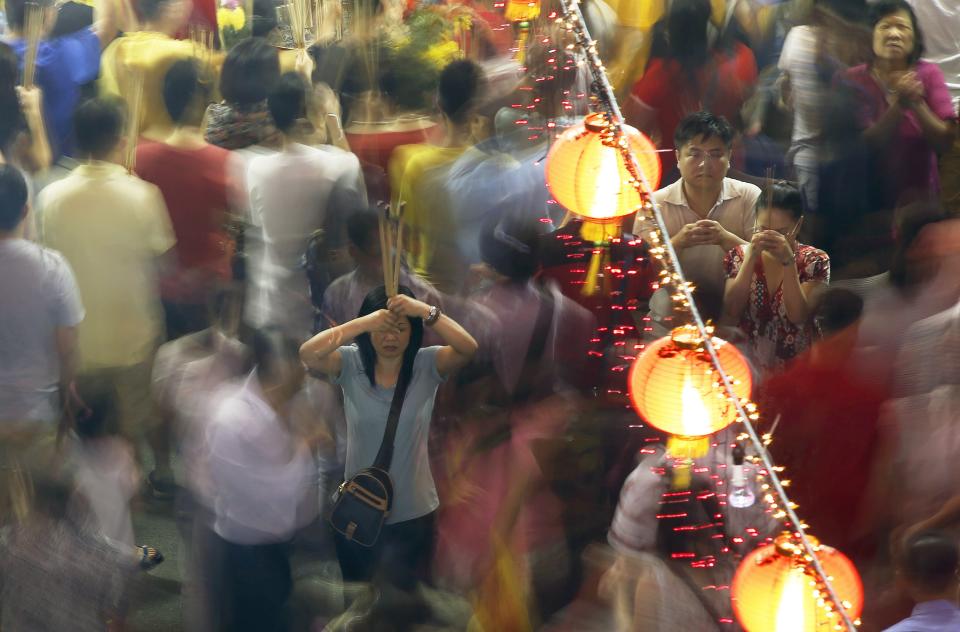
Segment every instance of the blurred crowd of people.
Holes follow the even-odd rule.
[[[640,215],[603,227],[568,212],[550,196],[545,166],[548,151],[595,103],[588,61],[558,20],[561,2],[371,0],[213,3],[205,0],[6,0],[0,56],[0,630],[124,630],[143,603],[136,586],[167,558],[176,559],[182,616],[151,629],[268,630],[737,630],[729,587],[740,559],[784,529],[761,499],[752,447],[723,429],[692,468],[665,449],[666,437],[635,415],[627,398],[628,367],[646,345],[688,322],[649,251],[654,220]],[[582,0],[583,12],[630,124],[655,141],[664,176],[653,196],[701,313],[750,363],[762,431],[811,532],[855,561],[867,594],[862,630],[960,630],[958,591],[960,352],[960,9],[947,0]],[[345,481],[385,461],[393,481],[392,506],[376,544],[367,547],[328,523]],[[177,550],[157,550],[133,526],[145,503],[177,524]]]

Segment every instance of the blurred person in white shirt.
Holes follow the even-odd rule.
[[[366,193],[359,161],[355,155],[332,147],[321,149],[295,142],[299,132],[298,122],[307,116],[307,83],[298,73],[286,73],[268,99],[268,104],[275,123],[284,136],[280,152],[252,157],[245,165],[244,181],[251,222],[254,226],[252,237],[260,244],[252,251],[251,283],[247,305],[247,317],[255,327],[279,326],[291,337],[306,339],[313,333],[313,312],[307,275],[302,262],[312,235],[318,230],[323,230],[323,251],[330,254],[324,263],[329,281],[348,270],[344,263],[345,232],[343,222],[348,211],[366,206]]]
[[[287,547],[297,531],[317,516],[317,472],[310,445],[297,434],[293,417],[293,402],[303,386],[304,370],[299,358],[299,344],[275,329],[253,332],[251,346],[256,368],[246,377],[219,390],[215,396],[206,437],[209,451],[209,470],[214,496],[214,531],[220,551],[218,572],[221,582],[220,609],[222,630],[264,632],[287,629],[283,619],[283,609],[293,587]]]

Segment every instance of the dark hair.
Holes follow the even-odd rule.
[[[8,25],[14,30],[22,32],[25,26],[26,12],[26,5],[32,2],[38,4],[44,9],[48,8],[54,4],[53,0],[5,0],[5,14]]]
[[[97,97],[86,101],[80,104],[74,114],[74,128],[78,153],[82,156],[90,156],[98,159],[105,158],[117,145],[122,137],[125,123],[125,104],[117,98],[109,97]]]
[[[175,0],[139,0],[137,5],[139,9],[140,15],[143,21],[147,22],[155,20],[160,14],[164,7]]]
[[[899,567],[909,581],[925,591],[933,593],[945,591],[956,578],[960,557],[956,540],[946,534],[934,531],[926,531],[913,536],[905,543]]]
[[[185,117],[191,113],[202,114],[202,108],[196,107],[191,110],[191,106],[198,102],[205,107],[210,100],[210,89],[200,81],[198,63],[193,59],[184,59],[176,62],[169,68],[164,78],[163,91],[164,104],[172,120],[176,123],[184,122]]]
[[[796,185],[783,181],[770,183],[757,201],[757,211],[768,208],[774,208],[785,211],[795,220],[799,220],[804,215],[804,203],[802,193]]]
[[[379,222],[379,218],[382,212],[375,208],[363,208],[355,211],[348,216],[346,223],[346,231],[349,242],[364,252],[370,252],[370,247],[374,241],[374,233],[378,230]]]
[[[865,0],[814,0],[813,7],[817,9],[825,10],[836,15],[844,20],[862,25],[867,21],[868,15],[868,8]]]
[[[685,116],[678,124],[674,133],[674,146],[678,151],[695,138],[699,136],[705,140],[714,137],[718,137],[729,151],[732,147],[734,131],[729,122],[722,116],[716,115],[706,111],[698,111]]]
[[[418,318],[408,317],[411,329],[409,343],[403,354],[403,360],[396,388],[406,389],[412,376],[414,362],[423,342],[424,327],[422,319]],[[364,370],[372,386],[376,386],[375,375],[376,353],[369,333],[362,333],[355,338]],[[365,297],[358,313],[358,318],[386,308],[388,298],[384,286],[380,286],[370,291]],[[397,292],[413,298],[417,298],[408,287],[401,285]]]
[[[527,215],[494,216],[488,220],[481,231],[479,247],[481,259],[500,274],[516,281],[523,281],[532,277],[540,267],[540,239],[543,225],[535,218]]]
[[[444,68],[440,75],[438,90],[438,104],[442,112],[455,124],[465,123],[478,104],[480,95],[485,85],[485,79],[483,71],[476,63],[470,60],[458,60],[450,63]]]
[[[693,292],[694,302],[704,321],[712,320],[716,322],[719,321],[723,314],[723,291],[706,285],[695,285]]]
[[[813,318],[823,335],[829,335],[839,332],[856,322],[861,316],[864,302],[860,295],[853,291],[842,287],[832,287],[822,292],[817,300],[814,310]]]
[[[211,326],[222,328],[229,324],[235,324],[239,326],[243,309],[244,295],[242,283],[227,283],[221,285],[217,285],[210,294],[207,301],[207,318]],[[230,321],[237,321],[236,324]]]
[[[889,275],[891,284],[895,287],[905,290],[916,287],[922,280],[918,278],[909,256],[911,248],[926,227],[940,222],[948,218],[939,206],[922,207],[907,215],[902,219],[897,228],[893,252],[891,256]]]
[[[86,406],[76,414],[76,433],[82,439],[93,439],[105,436],[111,421],[116,413],[116,401],[112,389],[103,384],[99,384],[97,388],[92,386],[83,389],[79,396]]]
[[[263,384],[276,382],[281,376],[283,367],[300,366],[299,351],[300,343],[288,336],[279,327],[266,327],[258,329],[252,329],[248,333],[253,362],[255,363],[258,380]]]
[[[897,12],[904,11],[909,15],[914,33],[914,46],[913,50],[908,57],[908,60],[911,65],[917,62],[923,55],[925,51],[925,44],[923,34],[920,28],[916,14],[912,6],[904,0],[881,0],[871,7],[870,14],[871,29],[875,29],[878,23],[884,18]]]
[[[7,43],[0,42],[0,152],[7,154],[7,161],[11,159],[8,153],[19,133],[27,129],[26,121],[22,112],[16,90],[19,79],[19,60],[14,50]]]
[[[305,80],[298,73],[289,72],[282,75],[274,88],[268,96],[268,107],[276,128],[283,133],[290,130],[299,118],[306,117],[306,96],[307,88]]]
[[[227,103],[244,106],[257,104],[265,100],[280,79],[280,64],[277,50],[261,38],[248,38],[242,40],[230,50],[224,62],[221,73],[220,86],[221,94]]]
[[[711,7],[708,0],[673,0],[667,15],[664,19],[668,52],[667,56],[677,61],[688,73],[697,70],[707,62],[709,55],[709,48],[707,36],[707,28],[711,15]]]
[[[23,218],[28,196],[28,191],[25,179],[18,169],[9,164],[0,164],[0,230],[10,231],[17,227]]]
[[[277,6],[275,0],[254,0],[253,5],[253,15],[251,31],[251,36],[261,38],[265,37],[278,26],[276,15],[276,10]]]

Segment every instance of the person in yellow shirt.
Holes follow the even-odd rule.
[[[621,96],[625,96],[631,87],[643,74],[649,60],[653,39],[652,32],[654,25],[664,17],[671,4],[670,0],[604,0],[616,12],[619,22],[619,26],[614,47],[608,67],[608,73],[615,88]],[[743,3],[738,0],[703,0],[709,5],[712,23],[719,29],[725,26],[728,9],[735,6],[738,10],[738,15],[748,14],[747,3]]]
[[[451,271],[445,264],[450,249],[456,249],[455,233],[450,212],[442,203],[436,187],[432,186],[437,171],[452,164],[466,149],[484,136],[485,123],[477,111],[487,86],[482,68],[470,60],[458,60],[446,65],[440,76],[437,99],[445,130],[444,138],[440,145],[419,144],[398,146],[394,151],[389,162],[388,173],[391,187],[393,209],[404,205],[404,220],[408,237],[406,247],[411,259],[411,264],[419,274],[426,277],[442,291],[455,292],[460,288],[449,287],[447,275]]]
[[[141,74],[143,81],[140,114],[140,135],[151,140],[162,140],[173,132],[174,126],[165,108],[162,93],[163,80],[167,71],[174,62],[195,56],[197,52],[193,42],[173,39],[173,35],[179,31],[187,24],[193,5],[192,0],[140,0],[139,7],[143,21],[141,30],[127,33],[110,44],[103,52],[101,62],[101,74],[98,85],[100,94],[118,96],[126,100],[129,109],[134,99],[136,73]],[[216,53],[211,56],[211,64],[216,67],[220,54]]]
[[[43,244],[61,253],[74,270],[87,315],[78,328],[78,383],[93,390],[108,389],[116,395],[118,432],[138,447],[147,438],[152,448],[156,469],[150,480],[172,479],[168,452],[158,430],[158,418],[153,407],[150,377],[154,352],[165,334],[157,274],[161,258],[176,244],[164,199],[158,188],[128,173],[119,163],[124,152],[125,118],[122,103],[115,99],[89,99],[74,113],[78,156],[83,162],[62,180],[49,184],[37,198]]]

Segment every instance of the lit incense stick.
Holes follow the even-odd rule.
[[[125,151],[124,165],[128,172],[133,172],[135,166],[137,142],[139,133],[143,94],[144,77],[141,70],[128,68],[130,79],[130,106],[128,115],[127,140]]]
[[[389,262],[387,228],[388,216],[389,210],[382,213],[378,213],[378,219],[382,268],[385,288],[386,293],[390,296],[389,269]]]
[[[38,50],[43,28],[44,9],[37,3],[31,2],[26,5],[25,25],[26,48],[24,56],[24,64],[22,85],[27,88],[34,87]]]
[[[399,292],[400,273],[403,248],[403,230],[404,226],[403,219],[403,213],[406,202],[399,202],[396,218],[397,226],[397,231],[395,261],[393,272],[393,289],[395,295]]]

